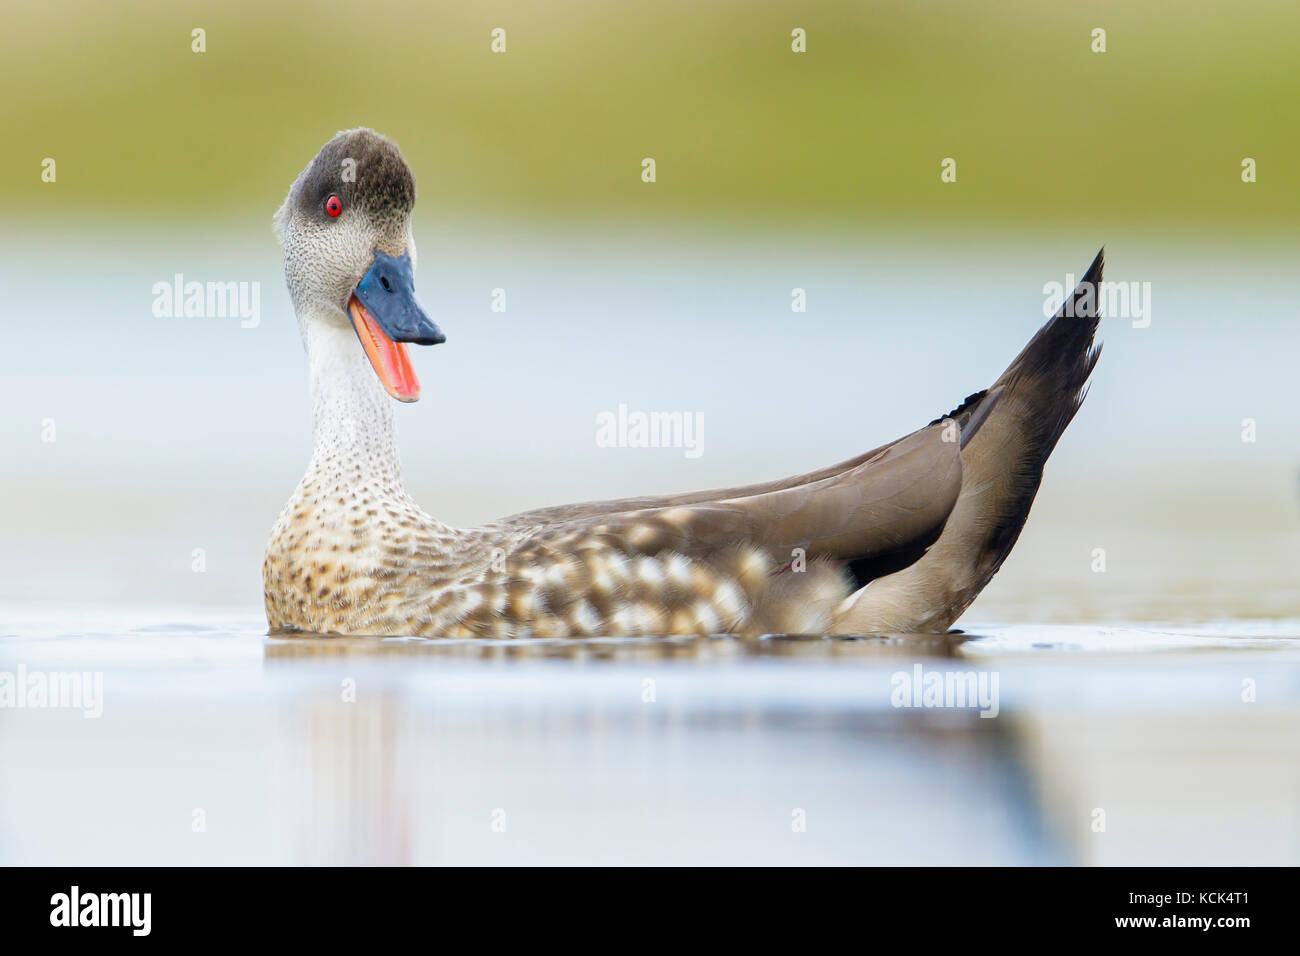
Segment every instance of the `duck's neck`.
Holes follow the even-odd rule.
[[[405,497],[398,453],[392,403],[375,374],[353,329],[331,320],[304,321],[314,419],[314,450],[308,473],[331,478],[344,487],[377,484]]]

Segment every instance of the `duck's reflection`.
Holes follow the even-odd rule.
[[[273,752],[281,818],[290,829],[291,852],[298,863],[313,865],[409,865],[412,841],[409,721],[403,719],[402,691],[359,687],[352,678],[341,678],[336,688],[300,698],[281,722]]]
[[[319,635],[273,635],[265,650],[266,659],[401,656],[445,658],[474,661],[601,660],[620,662],[683,660],[710,662],[728,658],[757,657],[835,658],[877,660],[883,657],[953,657],[969,636],[958,630],[942,634],[908,634],[849,637],[814,635],[767,635],[762,637],[712,636],[674,636],[645,638],[524,639],[507,641],[323,636]]]
[[[274,638],[265,644],[265,661],[287,703],[273,729],[277,816],[286,833],[285,853],[300,864],[378,865],[670,860],[850,859],[849,849],[875,841],[876,817],[857,819],[833,795],[844,788],[865,793],[907,785],[900,812],[939,787],[932,780],[911,781],[917,752],[950,751],[947,728],[879,705],[859,706],[888,696],[888,681],[870,682],[882,662],[955,653],[961,634],[915,638],[833,639],[801,637],[486,642],[310,637]],[[834,819],[815,848],[788,842],[790,809],[813,806]],[[730,667],[751,657],[808,658],[810,668]],[[983,732],[959,749],[978,769],[988,746]],[[981,732],[987,722],[943,714]],[[739,797],[734,781],[747,781]]]

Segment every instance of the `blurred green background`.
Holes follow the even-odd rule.
[[[1300,212],[1299,3],[1191,0],[1174,4],[880,0],[866,2],[482,2],[152,3],[98,1],[6,6],[0,61],[8,146],[0,159],[11,214],[82,216],[124,210],[142,216],[230,218],[273,211],[293,174],[336,129],[368,124],[394,137],[414,162],[424,213],[536,217],[751,221],[874,229],[941,223],[952,228],[1044,228],[1113,236],[1118,227],[1240,234],[1291,231]],[[58,161],[58,190],[40,183],[40,160]],[[941,184],[938,165],[945,156],[957,159],[958,183]],[[640,161],[650,155],[659,166],[653,189],[640,182]],[[493,27],[508,31],[505,55],[488,50]],[[1241,183],[1241,160],[1258,161],[1258,183]],[[791,29],[807,30],[807,53],[791,53]],[[1107,53],[1092,53],[1092,29],[1106,29]],[[190,52],[194,27],[206,29],[206,53]]]

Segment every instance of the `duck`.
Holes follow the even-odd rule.
[[[1084,400],[1101,349],[1096,337],[1105,249],[1099,252],[1073,292],[998,378],[922,428],[840,463],[782,480],[699,492],[579,503],[528,511],[472,528],[450,527],[422,510],[404,487],[394,423],[394,404],[416,402],[421,392],[408,347],[442,345],[446,336],[414,296],[416,249],[411,220],[416,194],[412,171],[395,142],[366,127],[335,134],[297,177],[272,222],[283,252],[284,275],[308,360],[314,438],[310,464],[271,531],[262,567],[269,633],[494,640],[786,634],[861,635],[947,632],[997,572],[1020,535],[1042,480],[1045,463]]]

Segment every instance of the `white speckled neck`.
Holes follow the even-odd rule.
[[[309,472],[339,478],[348,486],[377,484],[394,488],[404,495],[392,403],[367,358],[352,327],[340,323],[339,317],[303,317],[304,336],[309,359],[314,425],[314,449]]]

